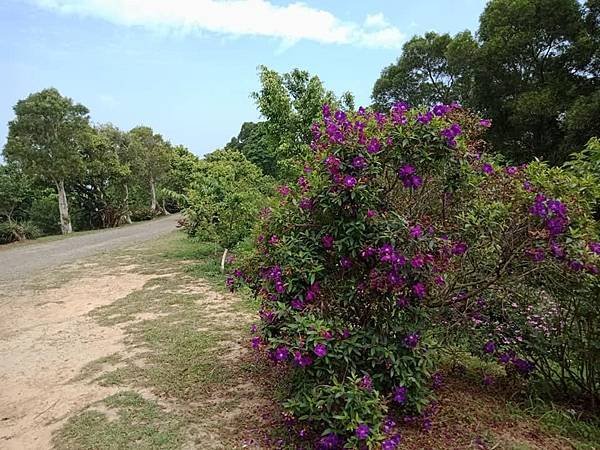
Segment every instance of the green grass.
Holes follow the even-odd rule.
[[[170,414],[185,425],[188,435],[185,445],[198,448],[232,448],[245,428],[242,423],[254,423],[261,418],[252,414],[250,407],[259,395],[253,388],[258,366],[237,355],[238,342],[249,340],[248,329],[257,305],[249,296],[233,296],[224,289],[224,278],[219,271],[220,252],[214,245],[195,242],[181,233],[173,233],[150,244],[105,256],[98,262],[115,266],[137,264],[136,272],[155,275],[142,288],[121,299],[91,311],[90,316],[102,326],[119,326],[125,331],[127,351],[96,360],[84,367],[76,379],[101,385],[153,393],[176,407]],[[80,430],[79,442],[86,442],[83,434],[106,437],[126,434],[119,423],[108,422],[91,409],[74,416],[60,434],[63,443],[65,434],[73,435],[73,429]],[[211,435],[209,442],[198,436]]]
[[[55,448],[67,450],[72,449],[152,449],[180,449],[184,441],[184,422],[175,415],[168,412],[153,401],[147,400],[137,393],[130,391],[124,391],[109,397],[91,406],[84,411],[68,420],[64,427],[53,437],[53,444]]]

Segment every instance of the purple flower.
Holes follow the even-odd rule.
[[[494,379],[492,376],[485,374],[482,381],[485,386],[489,386],[493,384],[494,383]]]
[[[317,444],[317,450],[336,450],[342,448],[344,443],[342,439],[334,433],[330,433],[319,440]]]
[[[343,184],[345,188],[350,189],[351,189],[355,187],[357,183],[357,179],[355,177],[348,175],[346,175],[343,180]]]
[[[562,259],[564,258],[566,253],[564,249],[560,245],[555,242],[551,242],[550,245],[550,250],[553,256],[558,259]]]
[[[415,174],[415,172],[416,172],[414,167],[408,164],[406,164],[399,168],[398,175],[402,178],[408,177]]]
[[[255,349],[255,350],[259,348],[262,342],[261,338],[258,336],[256,336],[251,339],[251,344],[253,349]]]
[[[301,310],[304,308],[304,304],[302,300],[298,298],[294,298],[291,302],[292,309]]]
[[[370,218],[377,216],[377,211],[369,209],[367,211],[367,217]]]
[[[491,120],[487,119],[483,119],[479,121],[479,124],[484,127],[487,128],[491,127]]]
[[[342,122],[346,120],[346,113],[340,110],[337,110],[334,115],[335,119],[339,122]]]
[[[420,341],[420,337],[419,333],[415,332],[409,334],[404,338],[403,343],[405,347],[412,349],[416,348]]]
[[[427,417],[424,417],[422,421],[422,429],[427,432],[429,432],[432,428],[432,422],[431,418]]]
[[[274,353],[274,359],[279,362],[281,362],[287,360],[289,356],[289,351],[287,347],[283,346],[278,346],[280,347],[277,347]]]
[[[352,166],[356,169],[362,169],[368,166],[365,158],[361,156],[357,156],[353,158],[352,162]]]
[[[278,191],[280,195],[284,196],[284,197],[290,194],[291,190],[288,186],[284,185],[278,187]]]
[[[412,292],[417,298],[422,299],[424,298],[427,293],[427,290],[425,285],[421,282],[416,282],[412,287]]]
[[[416,120],[421,124],[425,125],[429,123],[433,118],[433,113],[430,111],[429,111],[425,114],[423,114],[419,113]]]
[[[367,424],[361,424],[356,428],[355,432],[356,436],[359,440],[365,440],[369,436],[370,428]]]
[[[322,241],[323,247],[327,249],[331,249],[332,248],[334,244],[334,240],[333,236],[329,235],[326,235],[322,237]]]
[[[343,256],[340,260],[340,266],[345,269],[347,269],[351,268],[353,264],[351,259],[345,256]]]
[[[523,359],[518,358],[513,361],[513,364],[517,371],[523,375],[527,375],[533,371],[534,367],[533,363]]]
[[[396,422],[392,419],[388,417],[384,420],[383,426],[382,428],[384,433],[391,433],[396,426]]]
[[[467,251],[468,247],[466,243],[464,242],[457,242],[453,245],[452,249],[452,253],[457,256],[463,255]]]
[[[300,367],[306,367],[312,364],[312,360],[308,355],[304,356],[302,354],[300,351],[296,351],[295,353],[294,351],[294,362]]]
[[[324,118],[327,118],[331,116],[331,110],[329,105],[328,104],[324,104],[322,107],[322,113]]]
[[[495,343],[491,340],[490,340],[485,343],[483,348],[484,352],[490,354],[495,352],[496,348],[496,347]]]
[[[381,149],[382,146],[380,142],[377,138],[372,138],[369,142],[367,146],[367,152],[371,154],[373,154],[378,153]]]
[[[444,380],[443,379],[443,375],[439,372],[437,372],[432,375],[432,388],[435,390],[440,389],[443,385]]]
[[[415,168],[409,164],[405,164],[398,170],[398,174],[401,179],[405,188],[419,188],[422,184],[422,178],[415,174]]]
[[[594,253],[600,255],[600,242],[592,242],[588,243],[588,248]]]
[[[408,394],[408,390],[405,386],[396,387],[393,393],[393,400],[398,403],[400,404],[404,404],[406,402]]]
[[[421,237],[423,235],[423,231],[420,225],[414,225],[409,228],[409,233],[411,237],[416,239],[417,238]]]
[[[442,116],[449,112],[450,108],[446,105],[440,104],[438,104],[433,107],[433,114],[435,114],[435,116]]]
[[[384,450],[396,450],[401,441],[401,437],[400,435],[396,435],[383,441],[381,445],[381,449]]]
[[[299,207],[302,209],[307,210],[311,210],[313,207],[313,200],[309,198],[302,198],[299,203]]]
[[[321,358],[327,355],[328,351],[326,345],[321,343],[317,343],[319,344],[316,344],[313,351],[314,351],[315,355]]]
[[[422,268],[425,264],[425,259],[423,255],[415,255],[411,260],[411,266],[414,268]]]
[[[279,239],[276,235],[272,235],[270,239],[269,238],[269,243],[274,246],[278,244],[279,243]]]
[[[510,167],[506,167],[505,171],[507,174],[512,176],[518,173],[518,168],[515,166],[508,166]]]
[[[507,364],[510,362],[511,358],[511,357],[510,353],[506,352],[503,353],[498,356],[498,361],[502,364]]]
[[[228,278],[227,276],[225,283],[229,290],[233,292],[234,291],[234,287],[235,281],[233,277],[229,276]]]
[[[359,382],[359,386],[360,388],[365,390],[370,391],[373,389],[373,382],[371,377],[367,374],[365,374],[361,379]]]
[[[582,270],[584,266],[582,262],[575,260],[573,260],[569,262],[569,268],[572,270],[577,272],[578,271]]]
[[[590,242],[589,244],[588,242],[588,247],[592,253],[595,253],[596,255],[600,255],[600,242]]]
[[[482,172],[488,175],[494,173],[494,169],[492,165],[488,163],[484,163],[482,167]]]

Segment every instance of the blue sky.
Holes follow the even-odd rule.
[[[467,29],[475,30],[486,0],[430,0],[426,2],[398,0],[349,1],[333,0],[294,2],[279,0],[0,0],[0,145],[5,143],[8,122],[13,117],[12,106],[30,93],[52,86],[90,109],[92,120],[98,123],[110,122],[126,130],[140,124],[148,125],[175,144],[183,144],[199,156],[220,147],[238,132],[242,122],[258,119],[258,114],[249,94],[258,88],[257,65],[264,65],[279,71],[301,68],[319,76],[328,88],[338,93],[348,90],[354,93],[359,104],[368,104],[372,87],[382,68],[395,61],[401,52],[401,44],[414,35],[431,30],[454,33]]]

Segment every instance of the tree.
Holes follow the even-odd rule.
[[[4,149],[4,155],[8,162],[17,162],[26,174],[40,177],[55,184],[58,194],[61,229],[63,234],[72,233],[72,228],[64,182],[75,178],[80,175],[83,164],[81,153],[89,128],[89,112],[86,107],[62,96],[56,89],[50,88],[34,94],[19,102],[13,107],[16,117],[10,122],[7,143]]]
[[[244,122],[237,137],[233,137],[229,143],[225,146],[225,150],[235,150],[240,152],[250,161],[260,167],[264,174],[277,178],[278,174],[277,161],[277,155],[273,148],[269,144],[267,133],[267,126],[266,122]]]
[[[481,42],[479,65],[477,69],[477,102],[495,123],[490,135],[498,148],[503,148],[514,160],[523,161],[535,156],[544,156],[554,163],[562,162],[568,153],[561,145],[563,135],[562,118],[575,98],[583,93],[585,83],[577,69],[581,64],[574,55],[575,45],[585,31],[581,8],[577,0],[494,0],[487,5],[480,19],[479,37]]]
[[[278,166],[277,173],[279,178],[291,178],[297,175],[298,168],[291,162],[292,158],[308,154],[312,135],[309,127],[319,118],[323,104],[327,103],[337,107],[343,107],[347,109],[353,107],[353,97],[350,93],[343,94],[339,100],[332,91],[326,90],[320,79],[316,76],[312,76],[306,71],[295,69],[288,73],[280,74],[263,66],[259,66],[259,75],[261,86],[260,90],[252,94],[260,112],[265,119],[263,127],[265,142],[268,148],[265,155],[275,155]]]
[[[83,164],[83,171],[80,179],[72,184],[73,198],[78,208],[74,213],[74,220],[79,220],[81,228],[101,228],[117,226],[124,220],[126,220],[129,213],[127,205],[127,192],[124,187],[131,175],[130,167],[119,159],[120,146],[126,145],[124,133],[111,125],[100,125],[91,130],[87,145],[82,152]]]
[[[240,152],[228,150],[219,150],[206,156],[199,164],[199,169],[188,193],[189,206],[185,211],[187,222],[187,230],[190,235],[217,242],[224,249],[220,264],[223,269],[228,251],[250,234],[260,209],[267,205],[267,195],[271,193],[273,186],[263,175],[258,167],[251,163]]]
[[[481,16],[477,40],[467,31],[453,37],[431,33],[415,37],[407,43],[397,63],[386,68],[374,86],[372,97],[377,108],[384,109],[402,99],[416,105],[441,102],[446,103],[456,100],[491,119],[493,123],[488,138],[494,148],[516,162],[525,162],[540,156],[555,164],[564,162],[570,152],[582,147],[591,137],[599,134],[600,91],[600,1],[588,0],[583,7],[575,0],[490,0]]]
[[[150,188],[151,202],[150,209],[155,212],[159,210],[156,187],[159,180],[164,176],[167,171],[169,166],[170,154],[169,150],[170,144],[163,140],[162,136],[153,132],[150,127],[142,126],[138,126],[130,131],[132,153],[134,156],[134,161],[135,169],[148,184]]]
[[[104,142],[104,146],[109,152],[111,164],[113,168],[113,182],[118,186],[113,186],[113,190],[122,188],[124,194],[122,200],[123,217],[126,223],[131,223],[131,214],[129,202],[129,185],[133,180],[132,166],[135,160],[131,146],[131,142],[130,135],[109,123],[97,126],[96,131]]]
[[[471,99],[472,83],[472,72],[470,68],[478,44],[468,30],[452,37],[448,34],[438,34],[430,31],[423,36],[415,36],[404,45],[402,54],[396,63],[389,66],[383,70],[373,89],[372,97],[378,109],[389,109],[393,103],[400,101],[406,101],[413,105],[428,105],[440,102],[449,103],[456,100],[465,103],[469,103]]]
[[[33,194],[32,179],[28,177],[14,164],[0,165],[0,221],[4,220],[11,222],[14,220],[21,220],[26,217],[28,208],[30,204]]]

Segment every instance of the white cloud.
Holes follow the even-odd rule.
[[[384,13],[379,12],[381,13],[367,15],[366,19],[365,20],[365,26],[368,27],[377,28],[381,28],[388,27],[389,25],[383,14]]]
[[[301,40],[308,40],[329,44],[346,44],[370,47],[389,48],[397,48],[401,46],[404,36],[399,29],[389,24],[381,13],[367,16],[363,26],[353,22],[342,21],[330,12],[316,8],[297,2],[282,6],[273,4],[268,0],[29,0],[42,7],[67,14],[75,14],[102,18],[114,23],[129,26],[136,26],[187,33],[194,31],[205,31],[227,35],[244,36],[261,36],[278,38],[285,42],[295,42]]]

